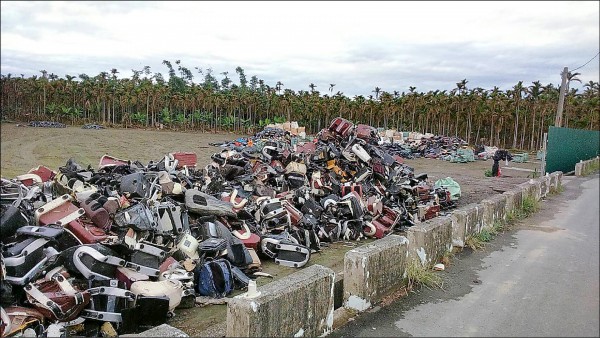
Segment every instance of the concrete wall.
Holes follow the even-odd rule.
[[[561,185],[563,173],[561,172],[554,172],[548,176],[550,176],[550,189],[556,189]]]
[[[452,243],[453,247],[464,247],[466,238],[466,229],[467,219],[470,215],[463,208],[455,210],[450,216],[452,231]]]
[[[257,289],[261,294],[255,298],[249,299],[238,296],[234,297],[228,302],[227,311],[227,337],[264,337],[317,336],[324,335],[330,332],[333,326],[334,296],[333,290],[335,277],[334,271],[320,265],[312,265],[281,279],[268,284]]]
[[[541,198],[545,198],[550,191],[550,175],[545,175],[541,177],[537,180],[540,182],[541,195]]]
[[[416,224],[407,230],[407,236],[409,244],[409,260],[418,259],[423,266],[429,266],[436,263],[439,258],[447,251],[452,250],[452,219],[447,216],[440,216],[421,223]]]
[[[598,166],[600,160],[600,156],[586,161],[581,161],[575,164],[575,175],[578,176],[582,176],[586,169],[591,166],[594,165]]]
[[[363,311],[381,299],[381,297],[391,292],[399,287],[404,277],[409,243],[406,237],[397,235],[390,235],[381,239],[348,251],[344,258],[344,273],[343,284],[344,306],[359,311]]]
[[[482,207],[482,227],[491,228],[496,221],[502,221],[506,219],[506,212],[507,196],[503,194],[499,194],[490,198],[482,200],[480,204]]]
[[[514,210],[522,207],[522,194],[520,190],[514,189],[512,190],[506,191],[502,194],[505,195],[507,200],[505,210],[506,214],[508,214]]]

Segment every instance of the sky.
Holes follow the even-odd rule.
[[[560,86],[562,68],[574,69],[590,62],[576,71],[582,83],[572,82],[570,88],[582,88],[582,84],[599,80],[599,55],[592,59],[600,50],[600,1],[534,1],[498,2],[480,1],[416,2],[394,1],[277,1],[119,2],[105,1],[59,2],[1,1],[0,74],[29,77],[45,70],[60,76],[86,74],[92,76],[116,68],[120,77],[131,77],[132,69],[141,70],[145,65],[167,77],[169,69],[161,62],[168,59],[174,66],[176,59],[193,72],[195,83],[201,82],[203,76],[194,68],[211,69],[219,82],[226,72],[236,85],[240,82],[235,70],[240,65],[249,80],[254,74],[273,88],[279,80],[283,83],[282,89],[309,90],[312,82],[322,94],[335,94],[338,90],[348,97],[373,95],[375,87],[388,92],[408,92],[411,85],[419,92],[455,89],[457,83],[466,78],[468,88],[509,89],[520,81],[527,87],[534,81]]]

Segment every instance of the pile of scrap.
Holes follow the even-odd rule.
[[[423,157],[426,158],[443,159],[455,155],[457,150],[465,147],[468,143],[459,137],[453,137],[438,135],[427,133],[424,134],[416,132],[399,132],[392,130],[380,131],[380,135],[382,138],[382,145],[388,149],[392,150],[404,158],[410,159]]]
[[[298,136],[302,138],[306,138],[306,130],[304,126],[299,126],[298,122],[296,121],[290,121],[292,122],[287,121],[289,122],[280,123],[276,123],[267,125],[266,128],[270,128],[279,129],[288,132],[293,136]]]
[[[32,121],[28,123],[28,126],[35,127],[55,128],[66,128],[66,125],[62,123],[58,122],[50,121]]]
[[[146,164],[134,160],[103,156],[96,168],[81,166],[72,158],[56,171],[41,165],[13,179],[2,178],[0,188],[2,260],[1,299],[4,335],[16,335],[29,327],[38,335],[65,332],[76,335],[95,336],[138,332],[165,323],[176,309],[194,306],[196,295],[218,299],[228,296],[233,290],[246,288],[250,281],[262,275],[261,258],[292,268],[304,267],[313,253],[323,250],[327,243],[385,237],[456,206],[457,184],[431,184],[426,174],[417,174],[403,162],[403,157],[385,149],[375,128],[336,117],[330,125],[319,132],[314,142],[303,142],[284,129],[269,127],[250,138],[244,138],[220,145],[222,149],[212,155],[209,165],[198,166],[195,153],[174,152]]]

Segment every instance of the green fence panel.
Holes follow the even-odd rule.
[[[595,157],[600,154],[600,131],[595,131],[567,128],[562,128],[551,126],[549,128],[546,161],[546,172],[551,173],[555,171],[560,171],[566,173],[574,170],[575,164],[582,160],[587,160]]]

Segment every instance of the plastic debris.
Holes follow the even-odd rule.
[[[259,294],[253,279],[263,275],[260,261],[266,259],[290,268],[302,268],[314,253],[321,251],[331,243],[341,241],[353,244],[365,238],[382,238],[434,217],[456,206],[457,194],[448,189],[448,184],[432,185],[426,173],[418,174],[403,162],[405,158],[424,155],[426,151],[420,142],[461,146],[456,139],[411,134],[404,144],[385,142],[377,129],[336,117],[330,125],[310,139],[294,135],[286,130],[268,127],[253,136],[213,145],[220,147],[207,165],[197,165],[194,153],[170,153],[148,163],[104,155],[96,168],[80,166],[72,157],[56,171],[40,166],[12,179],[2,178],[0,189],[2,260],[2,307],[20,306],[32,311],[29,316],[46,318],[30,321],[32,328],[38,329],[47,321],[75,318],[85,323],[85,335],[93,336],[135,333],[163,324],[177,309],[193,306],[202,294],[212,295],[213,303],[229,295],[233,289],[248,289],[246,296],[253,297]],[[80,306],[63,306],[76,298]],[[23,291],[31,300],[23,301]]]

